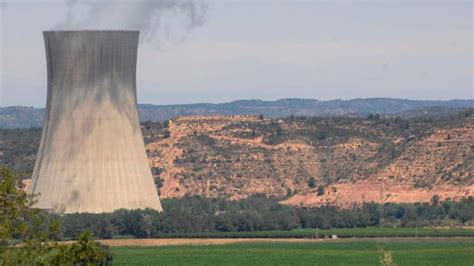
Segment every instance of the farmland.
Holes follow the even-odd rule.
[[[338,238],[359,238],[388,237],[474,237],[474,230],[470,229],[456,228],[392,228],[368,227],[366,228],[341,228],[321,230],[315,229],[298,229],[286,231],[280,230],[248,232],[214,232],[169,234],[158,235],[157,238],[327,238],[333,235],[337,235]]]
[[[149,265],[251,265],[381,265],[381,260],[390,261],[398,265],[472,265],[474,261],[474,239],[468,238],[395,238],[385,239],[377,238],[373,239],[314,240],[292,240],[280,241],[259,239],[240,241],[229,244],[228,240],[219,244],[214,241],[209,243],[203,242],[196,243],[191,241],[187,244],[171,242],[164,246],[118,246],[110,248],[114,256],[113,265],[137,264]],[[126,244],[126,240],[122,240],[122,244]]]

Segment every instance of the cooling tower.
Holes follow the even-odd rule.
[[[120,208],[131,209],[140,209],[149,208],[161,211],[161,206],[148,162],[139,123],[136,105],[136,65],[139,31],[48,31],[44,33],[47,62],[47,103],[44,127],[29,193],[39,194],[35,207],[43,209],[63,209],[66,213],[85,212],[93,213],[110,212]]]

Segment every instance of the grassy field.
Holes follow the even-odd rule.
[[[429,228],[389,228],[371,227],[369,228],[349,228],[322,230],[310,229],[301,229],[286,231],[268,231],[246,232],[214,232],[179,234],[164,234],[159,237],[166,238],[315,238],[317,237],[322,238],[336,234],[339,238],[350,237],[435,237],[442,237],[469,236],[474,237],[474,229],[450,228],[443,229]]]
[[[380,258],[384,254],[392,259],[395,264],[400,265],[474,265],[474,238],[440,238],[436,239],[430,238],[393,238],[391,239],[352,239],[306,242],[253,242],[218,245],[190,245],[147,247],[132,247],[128,246],[111,248],[114,258],[113,265],[248,265],[381,265]]]

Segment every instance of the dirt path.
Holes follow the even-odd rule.
[[[215,238],[207,239],[180,238],[178,239],[117,239],[97,240],[101,243],[110,246],[162,246],[185,245],[218,245],[239,243],[258,242],[273,242],[271,243],[280,242],[303,243],[319,242],[326,241],[335,241],[328,239],[308,239],[286,238],[275,239],[263,238],[250,238],[219,239]]]

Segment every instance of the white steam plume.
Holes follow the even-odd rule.
[[[81,30],[85,29],[94,30],[140,30],[141,34],[141,42],[150,43],[155,45],[162,42],[163,40],[178,41],[184,38],[193,29],[202,25],[205,21],[205,16],[207,9],[207,4],[203,2],[191,0],[148,0],[128,1],[106,0],[68,0],[66,18],[58,25],[53,29],[60,30]]]

